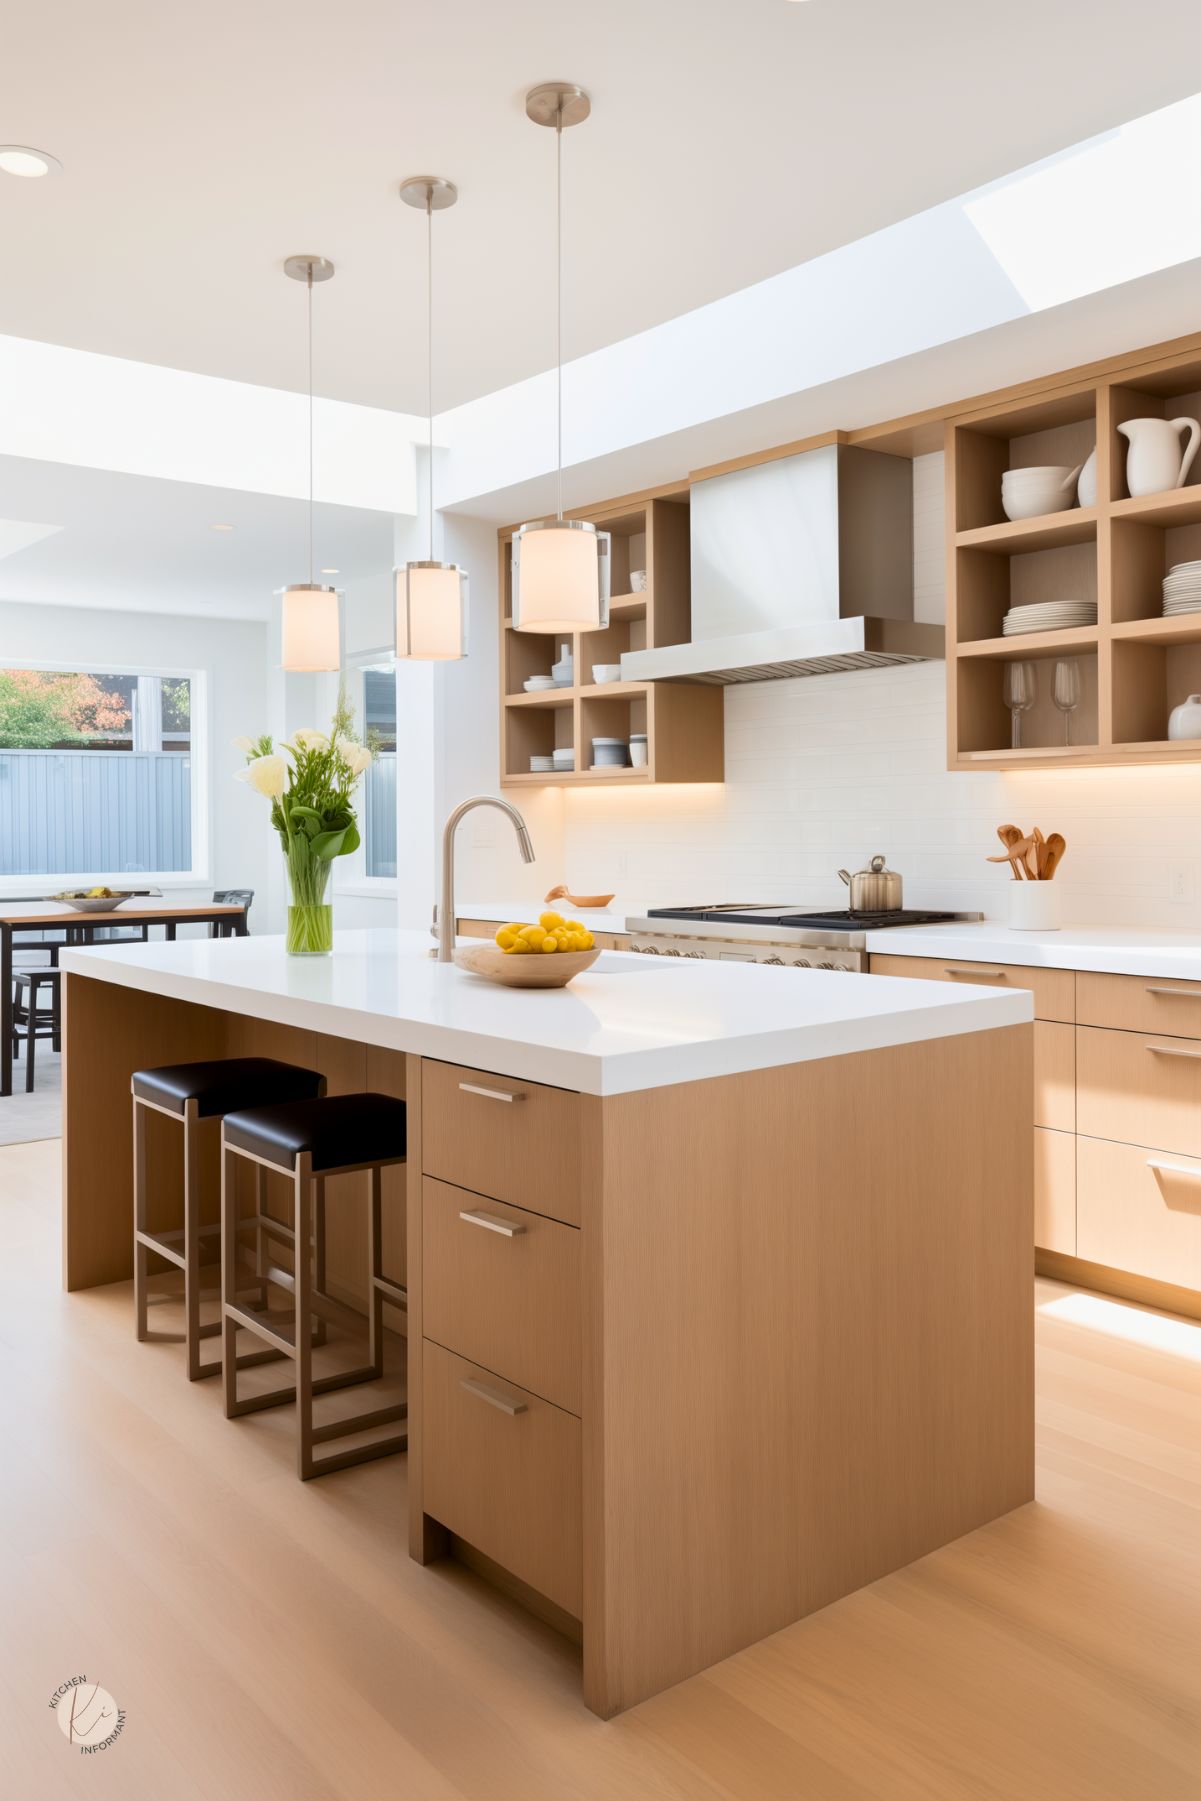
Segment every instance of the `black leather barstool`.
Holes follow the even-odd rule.
[[[134,1289],[137,1339],[142,1342],[165,1335],[149,1333],[147,1313],[150,1254],[161,1257],[183,1270],[187,1372],[190,1381],[219,1373],[220,1362],[201,1362],[200,1341],[220,1334],[220,1320],[202,1326],[200,1318],[201,1241],[219,1235],[220,1224],[202,1225],[199,1168],[201,1126],[247,1106],[311,1100],[325,1094],[325,1078],[316,1071],[267,1058],[232,1058],[139,1070],[132,1075],[134,1147]],[[169,1231],[148,1229],[146,1162],[147,1109],[181,1122],[183,1129],[183,1226]],[[292,1227],[272,1218],[266,1211],[265,1172],[259,1172],[252,1223],[256,1229],[255,1282],[261,1297],[265,1292],[268,1244],[272,1238],[291,1244]],[[270,1360],[264,1355],[255,1355],[254,1363]]]
[[[223,1122],[222,1219],[222,1300],[225,1413],[228,1419],[295,1400],[298,1426],[298,1473],[301,1480],[406,1449],[407,1431],[315,1459],[313,1446],[407,1418],[407,1404],[397,1404],[318,1426],[313,1421],[313,1396],[383,1377],[383,1308],[386,1302],[404,1309],[408,1291],[382,1273],[382,1168],[406,1161],[406,1103],[384,1094],[360,1093],[229,1113]],[[317,1247],[312,1271],[305,1246],[324,1244],[325,1184],[328,1177],[370,1171],[368,1365],[313,1379],[313,1317],[359,1325],[359,1316],[326,1294],[323,1255]],[[294,1186],[293,1271],[270,1268],[268,1278],[293,1293],[292,1324],[275,1315],[245,1307],[236,1296],[238,1231],[255,1222],[238,1219],[235,1173],[239,1157],[291,1177]],[[236,1334],[246,1329],[295,1363],[295,1385],[239,1399]]]

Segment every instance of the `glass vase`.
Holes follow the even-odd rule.
[[[333,908],[325,900],[331,865],[329,861],[312,857],[306,845],[298,844],[286,858],[291,895],[287,913],[286,950],[289,955],[316,956],[331,954],[333,946]]]

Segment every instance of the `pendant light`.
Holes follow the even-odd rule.
[[[394,571],[395,653],[400,660],[456,660],[467,656],[468,573],[456,565],[443,563],[434,559],[433,350],[433,211],[447,209],[457,202],[457,189],[450,181],[429,175],[407,178],[400,186],[400,198],[408,205],[425,210],[427,222],[427,271],[428,559],[412,561]]]
[[[314,582],[313,533],[313,329],[312,292],[314,283],[329,281],[334,275],[334,264],[323,257],[305,255],[288,257],[283,268],[288,278],[306,283],[308,298],[308,461],[309,468],[308,543],[309,582],[290,585],[282,590],[282,669],[294,672],[338,671],[341,661],[339,602],[337,590]]]
[[[609,534],[600,532],[589,522],[564,520],[562,501],[562,131],[587,119],[591,109],[588,94],[573,84],[551,83],[532,88],[526,95],[526,115],[537,125],[553,128],[556,134],[556,250],[557,502],[555,520],[521,525],[513,538],[513,624],[517,630],[552,633],[598,630],[608,625],[609,585]]]

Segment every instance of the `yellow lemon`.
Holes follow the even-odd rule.
[[[539,925],[531,924],[520,929],[519,936],[523,941],[535,948],[540,947],[545,935],[544,929]]]
[[[542,953],[557,953],[560,947],[554,936],[548,933],[544,938],[541,947]]]
[[[566,923],[569,930],[575,932],[585,931],[587,929],[577,920],[569,920]]]
[[[531,947],[528,943],[518,936],[513,941],[512,945],[507,950],[506,954],[524,954],[529,952]]]
[[[544,929],[549,930],[562,926],[564,922],[562,916],[554,911],[543,912],[539,917],[539,923]]]
[[[511,928],[505,927],[498,930],[495,935],[495,943],[503,950],[511,950],[516,940],[516,934]]]

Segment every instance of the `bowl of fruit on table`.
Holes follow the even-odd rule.
[[[482,943],[456,949],[453,960],[459,968],[502,985],[515,987],[550,988],[565,987],[574,977],[591,966],[599,955],[592,933],[577,921],[565,919],[556,912],[543,912],[537,923],[524,924],[516,922],[501,926],[492,945]]]
[[[56,894],[49,898],[82,912],[100,912],[114,910],[126,901],[134,897],[131,891],[114,891],[105,886],[96,886],[84,891],[67,891]]]

